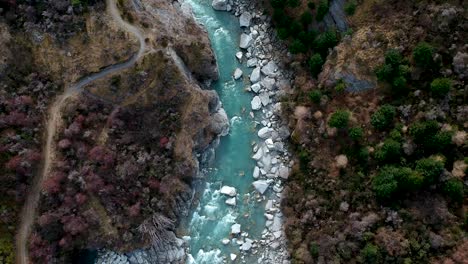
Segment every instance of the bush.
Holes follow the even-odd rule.
[[[439,131],[439,127],[437,122],[433,120],[428,121],[418,122],[411,126],[409,131],[411,136],[413,137],[414,142],[420,146],[422,151],[426,152],[426,154],[436,153],[440,151],[445,151],[451,146],[452,142],[451,137],[452,139],[453,132],[449,131]]]
[[[15,259],[13,242],[12,239],[9,239],[6,234],[2,234],[2,236],[0,239],[0,263],[5,264],[13,264]]]
[[[305,53],[307,50],[306,46],[298,39],[295,39],[291,44],[289,48],[289,51],[293,54]]]
[[[308,11],[305,11],[301,16],[301,18],[300,19],[302,24],[306,26],[313,22],[313,18],[312,14]]]
[[[404,192],[415,191],[420,189],[423,183],[423,176],[419,172],[407,167],[386,166],[381,169],[377,175],[373,180],[373,189],[378,199],[383,200],[387,200],[391,198],[398,192]]]
[[[338,43],[338,38],[336,32],[333,30],[328,30],[317,37],[314,43],[315,48],[324,56],[327,54],[329,48],[331,48],[335,47]]]
[[[310,92],[309,95],[310,100],[316,104],[319,104],[321,100],[322,94],[319,90],[314,90]]]
[[[424,178],[421,173],[418,172],[406,167],[403,167],[398,169],[396,174],[395,176],[398,182],[398,187],[399,191],[415,191],[420,189],[423,184],[424,180]]]
[[[277,31],[278,37],[283,40],[286,40],[289,36],[289,30],[285,28],[278,28]]]
[[[401,142],[403,138],[402,137],[401,132],[397,129],[393,129],[389,134],[389,138],[390,138],[398,142]]]
[[[443,187],[443,191],[446,195],[450,197],[451,200],[458,203],[463,201],[464,195],[464,189],[463,182],[457,179],[451,179],[447,181],[446,181]]]
[[[393,106],[386,104],[381,107],[372,115],[371,119],[371,123],[373,127],[379,130],[383,130],[390,127],[393,123],[393,119],[395,118],[396,112],[395,108]]]
[[[350,1],[349,2],[345,4],[344,10],[347,15],[350,16],[354,15],[354,14],[356,10],[356,6],[357,6],[355,1],[352,0]]]
[[[349,135],[352,140],[357,141],[361,141],[364,135],[364,132],[362,128],[360,127],[354,127],[349,130]]]
[[[308,5],[307,5],[309,9],[314,10],[315,8],[316,7],[314,2],[308,2]]]
[[[309,63],[311,72],[314,77],[317,77],[320,72],[321,72],[324,62],[320,54],[315,54],[310,58]]]
[[[450,90],[452,86],[452,82],[450,79],[446,78],[438,78],[434,80],[433,80],[430,86],[430,90],[433,95],[437,97],[443,97],[447,95],[447,94]]]
[[[342,80],[338,81],[338,82],[335,87],[335,91],[339,93],[341,93],[345,91],[346,89],[346,85],[344,81]]]
[[[306,45],[307,48],[311,48],[313,45],[313,43],[317,35],[317,32],[313,30],[312,31],[305,32],[307,31],[301,31],[298,35],[298,39],[300,39],[304,45]]]
[[[396,162],[400,161],[400,159],[402,151],[401,144],[398,142],[392,139],[386,139],[381,147],[375,152],[375,159],[381,162]]]
[[[413,138],[416,143],[419,144],[423,143],[428,138],[432,137],[438,132],[439,128],[438,123],[433,120],[429,120],[431,121],[427,121],[417,122],[410,126],[409,132],[410,134]]]
[[[328,0],[321,0],[317,9],[316,20],[318,21],[322,21],[325,16],[328,12],[329,8],[329,5]]]
[[[392,84],[392,92],[397,95],[401,95],[406,93],[407,91],[407,80],[403,76],[399,76],[395,78],[394,77]]]
[[[367,244],[361,252],[360,255],[363,263],[365,263],[374,264],[379,262],[380,256],[379,248],[376,246],[372,244]]]
[[[317,258],[319,255],[319,248],[317,243],[313,242],[311,244],[310,242],[309,250],[312,257]]]
[[[421,159],[416,162],[416,165],[415,170],[422,174],[424,181],[425,184],[430,185],[435,184],[438,180],[440,176],[444,169],[444,162],[441,161],[433,157],[431,157],[427,158]]]
[[[434,63],[433,58],[433,50],[434,50],[432,46],[425,42],[420,42],[415,48],[413,51],[413,59],[416,65],[421,67],[427,69],[432,67]]]
[[[334,127],[340,129],[346,128],[348,125],[350,116],[350,112],[346,110],[338,110],[332,114],[330,119],[328,123],[330,127]]]
[[[288,0],[287,4],[289,5],[287,6],[294,8],[299,6],[300,4],[300,0]]]
[[[295,21],[294,20],[291,24],[290,29],[290,35],[294,37],[297,37],[298,36],[301,31],[302,33],[302,26],[299,22]]]

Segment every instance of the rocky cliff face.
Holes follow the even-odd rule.
[[[184,256],[179,250],[181,241],[173,236],[180,217],[186,215],[192,198],[191,178],[197,175],[199,167],[197,157],[215,142],[218,136],[227,133],[229,124],[215,92],[201,89],[200,82],[217,78],[217,66],[206,32],[189,16],[184,15],[178,3],[159,0],[142,1],[118,1],[123,18],[140,28],[144,35],[147,47],[144,56],[131,68],[90,84],[83,92],[69,99],[62,111],[62,124],[54,141],[55,155],[51,176],[45,182],[36,226],[31,237],[30,255],[37,263],[68,262],[69,252],[82,248],[104,248],[125,252],[141,249],[133,262],[168,263],[173,260],[183,262]],[[32,159],[22,154],[27,147],[11,141],[12,137],[44,118],[44,111],[54,94],[88,74],[130,58],[138,48],[134,37],[121,31],[106,14],[102,2],[88,7],[71,5],[65,0],[66,7],[59,6],[59,11],[52,10],[49,17],[36,16],[22,24],[14,23],[8,17],[20,17],[20,11],[40,7],[11,4],[0,22],[1,36],[1,75],[9,77],[1,80],[8,93],[1,93],[0,132],[8,144],[2,144],[2,163],[8,164],[4,175],[15,184],[13,174],[21,173],[32,178],[40,160],[37,156],[25,172],[13,159]],[[10,116],[19,112],[14,107],[22,107],[22,103],[8,103],[19,95],[32,99],[28,109],[41,110],[21,115],[34,121],[15,124]],[[79,21],[81,26],[69,34],[60,34],[46,29],[53,27],[61,28],[67,26],[62,16],[67,16],[66,21]],[[37,127],[31,138],[37,144],[28,147],[40,154],[41,125]],[[5,211],[11,217],[5,224],[14,229],[15,210],[22,203],[18,200],[18,206]],[[23,51],[28,60],[21,62],[13,60],[16,49]],[[20,197],[26,193],[26,187],[20,190],[5,190]],[[46,84],[36,81],[40,77],[47,80]],[[167,254],[173,247],[174,254]],[[53,90],[46,87],[58,87]]]

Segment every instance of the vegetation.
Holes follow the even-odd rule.
[[[348,16],[350,16],[354,15],[354,14],[356,10],[357,5],[355,1],[353,0],[351,0],[346,3],[344,8],[345,12]]]
[[[415,48],[413,51],[413,59],[416,65],[425,69],[429,69],[432,68],[434,63],[433,58],[433,50],[434,50],[432,46],[425,42],[420,42]]]
[[[380,81],[385,81],[391,85],[393,94],[398,96],[406,94],[407,90],[407,80],[406,78],[409,72],[408,62],[403,57],[399,51],[395,50],[389,50],[385,55],[385,63],[376,69],[376,73],[377,77]]]
[[[319,104],[321,100],[322,96],[322,92],[321,94],[320,90],[314,90],[310,92],[309,95],[310,100],[316,104]]]
[[[350,112],[346,110],[338,110],[332,114],[328,123],[330,125],[328,126],[334,127],[340,129],[347,128],[348,126],[349,121],[350,117]]]
[[[315,75],[315,77],[321,72],[324,62],[320,54],[314,54],[310,59],[309,63],[311,72],[314,77]]]
[[[322,21],[327,13],[328,13],[329,7],[329,1],[327,0],[320,0],[317,10],[316,20],[318,21]]]
[[[386,104],[381,107],[372,115],[371,119],[371,123],[373,127],[379,130],[383,130],[389,128],[393,123],[394,117],[395,119],[396,112],[395,108],[393,106]]]
[[[360,127],[354,127],[349,130],[349,134],[350,138],[354,140],[355,141],[361,141],[363,138],[364,134],[364,130]]]
[[[433,80],[430,86],[430,90],[432,94],[436,97],[443,97],[447,95],[450,90],[452,86],[452,83],[450,79],[446,78],[438,78],[434,80]]]
[[[459,203],[463,200],[464,194],[464,189],[463,182],[457,179],[450,179],[444,184],[443,188],[443,192],[453,201]]]
[[[416,165],[415,169],[423,175],[425,184],[430,185],[438,182],[440,176],[444,169],[444,163],[441,159],[439,156],[439,158],[435,157],[430,157],[428,158],[421,159],[417,161],[416,160]]]

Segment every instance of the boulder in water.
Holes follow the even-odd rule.
[[[236,223],[237,224],[233,224],[231,227],[231,234],[237,234],[241,233],[241,225]]]
[[[269,185],[268,181],[264,180],[257,180],[259,181],[255,181],[252,183],[255,188],[259,193],[264,194],[267,189],[269,186]]]
[[[212,3],[213,10],[214,9],[220,11],[227,11],[228,1],[229,0],[213,0]]]
[[[250,77],[250,81],[253,83],[257,83],[260,79],[260,68],[259,67],[255,68],[252,72]]]
[[[251,102],[251,106],[252,110],[257,110],[261,109],[262,103],[262,102],[259,96],[255,96],[252,100]]]
[[[221,190],[220,191],[221,194],[227,195],[232,197],[236,196],[237,193],[235,188],[234,187],[226,186],[222,186]]]
[[[251,18],[252,20],[252,16],[249,12],[245,12],[243,13],[242,13],[239,19],[240,25],[240,27],[248,27],[250,26]]]
[[[243,73],[241,69],[240,68],[236,68],[236,70],[234,72],[233,76],[235,80],[236,80],[240,79]]]
[[[246,49],[251,45],[253,40],[251,36],[244,33],[242,33],[240,39],[240,45],[239,43],[240,48],[245,49]]]

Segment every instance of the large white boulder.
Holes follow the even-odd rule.
[[[213,10],[214,9],[220,11],[226,11],[227,9],[228,4],[228,0],[213,0],[212,3]]]
[[[260,91],[261,87],[262,86],[258,83],[253,84],[251,87],[250,87],[253,92],[258,93]]]
[[[233,224],[231,227],[231,234],[237,234],[241,233],[241,225],[236,223],[237,224]]]
[[[289,168],[285,166],[281,166],[279,169],[279,177],[280,177],[284,179],[288,179],[289,175]]]
[[[235,197],[231,197],[233,198],[226,199],[225,203],[228,205],[233,206],[237,205],[236,204],[236,199]]]
[[[257,179],[257,177],[258,179],[260,175],[260,171],[259,167],[255,166],[253,173],[253,178]]]
[[[269,186],[269,185],[268,181],[264,180],[257,180],[259,181],[255,181],[252,183],[255,188],[259,193],[264,194],[267,189]]]
[[[260,69],[261,68],[257,67],[252,71],[250,78],[250,81],[253,83],[257,83],[260,79],[261,75],[260,73]]]
[[[240,248],[243,251],[247,251],[251,249],[253,245],[252,244],[253,242],[254,241],[248,238],[246,238],[245,241]]]
[[[240,79],[243,73],[241,69],[240,68],[236,68],[233,75],[234,79],[236,80]]]
[[[259,96],[262,104],[263,106],[267,106],[270,102],[270,99],[268,93],[261,93]]]
[[[275,62],[271,61],[269,61],[263,68],[262,66],[261,72],[266,75],[270,77],[274,77],[278,74],[276,73],[278,69],[278,68]]]
[[[240,39],[240,45],[239,43],[240,48],[245,49],[246,49],[252,44],[253,40],[251,36],[244,33],[242,33]]]
[[[246,64],[247,64],[248,67],[255,67],[257,65],[258,61],[256,58],[250,58],[252,59],[248,59]]]
[[[256,153],[252,156],[253,159],[258,161],[259,160],[262,158],[263,154],[263,149],[261,148],[259,148]]]
[[[274,78],[266,77],[261,81],[262,86],[266,88],[266,89],[270,91],[274,89],[275,88],[275,84],[276,82]]]
[[[240,27],[248,27],[250,26],[251,18],[252,20],[252,16],[249,12],[245,12],[243,13],[242,13],[239,19],[240,25]]]
[[[222,186],[221,190],[220,191],[221,194],[227,195],[232,197],[236,196],[237,193],[235,188],[234,187],[226,186]]]
[[[252,100],[251,102],[251,106],[252,110],[257,110],[261,109],[262,103],[262,102],[259,96],[255,96]]]
[[[267,138],[271,135],[272,129],[267,127],[264,127],[260,129],[257,134],[259,135],[257,136],[263,139],[266,139]]]

